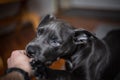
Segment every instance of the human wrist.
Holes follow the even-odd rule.
[[[10,68],[6,70],[6,74],[12,73],[16,73],[20,76],[23,76],[24,80],[30,80],[30,78],[27,72],[19,68],[18,68],[12,67],[14,68]]]
[[[31,76],[32,72],[31,67],[27,67],[23,65],[18,65],[17,67],[17,65],[13,67],[10,67],[7,69],[12,68],[17,68],[22,70],[28,73],[29,76]]]

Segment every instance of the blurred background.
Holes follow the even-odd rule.
[[[13,50],[20,49],[25,49],[26,44],[30,41],[35,37],[35,32],[38,25],[41,19],[41,17],[47,14],[53,14],[60,19],[62,19],[67,22],[76,27],[77,28],[83,28],[96,34],[99,38],[102,38],[107,34],[105,33],[111,30],[120,28],[120,0],[0,0],[0,75],[2,75],[7,67],[7,58],[11,56],[10,55]],[[59,68],[60,64],[64,63],[63,62],[62,60],[60,63],[53,67],[55,68]]]

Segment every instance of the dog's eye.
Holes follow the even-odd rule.
[[[56,47],[60,46],[60,42],[58,41],[53,40],[49,42],[51,43],[50,44],[55,47]]]
[[[39,34],[37,35],[39,35],[43,34],[44,30],[43,28],[40,28],[37,33]]]
[[[59,38],[53,37],[52,37],[49,43],[51,43],[49,44],[55,47],[57,47],[61,45],[61,42],[57,39]]]

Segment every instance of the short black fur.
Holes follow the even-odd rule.
[[[94,35],[90,32],[86,30],[82,29],[77,29],[72,26],[69,24],[61,20],[57,19],[53,16],[49,15],[46,15],[42,20],[37,30],[37,35],[35,39],[28,44],[26,48],[27,54],[30,58],[31,57],[35,59],[31,62],[32,67],[35,72],[35,76],[36,76],[38,80],[44,79],[51,80],[111,80],[105,77],[107,76],[103,76],[103,74],[108,74],[104,72],[108,66],[110,56],[110,52],[106,43],[104,42],[107,41],[107,38],[104,39],[105,41],[99,39]],[[58,59],[56,58],[61,58],[65,59],[66,63],[65,67],[67,68],[64,70],[55,70],[48,68],[48,66]]]

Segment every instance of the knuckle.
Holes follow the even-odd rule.
[[[18,53],[20,52],[18,50],[14,50],[11,55],[12,55],[12,56],[17,54]]]
[[[7,64],[10,60],[10,59],[9,57],[7,60]]]

